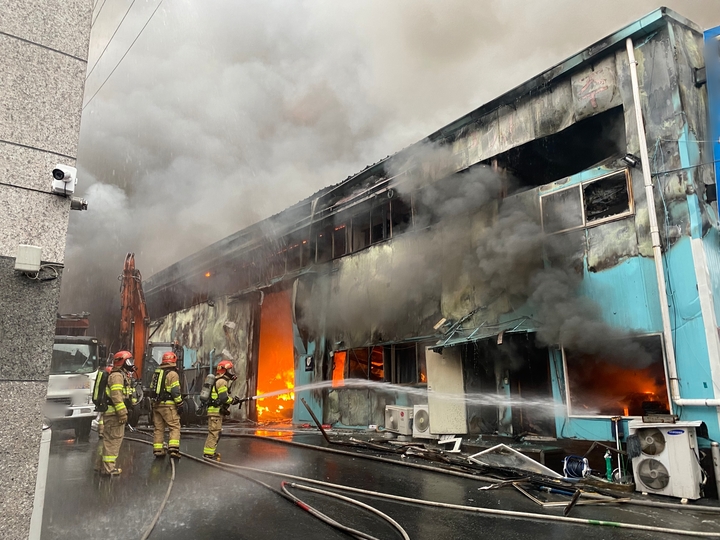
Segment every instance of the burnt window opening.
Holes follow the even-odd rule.
[[[412,206],[396,196],[390,201],[390,236],[394,237],[406,231],[412,227]]]
[[[301,268],[309,263],[310,248],[308,239],[301,236],[289,236],[291,237],[286,237],[285,242],[287,246],[287,264],[286,262],[287,271],[293,271]]]
[[[627,213],[631,206],[629,183],[625,173],[620,173],[607,176],[583,185],[583,196],[586,222],[591,223]]]
[[[334,226],[332,230],[332,258],[335,259],[343,256],[348,253],[348,227],[345,223]]]
[[[324,263],[332,260],[333,227],[330,225],[326,225],[319,230],[315,236],[315,261],[318,263]]]
[[[534,333],[504,333],[500,344],[497,337],[477,341],[461,345],[461,352],[465,392],[468,398],[467,409],[469,433],[518,435],[524,433],[555,437],[555,419],[542,407],[538,407],[539,403],[552,403],[553,398],[548,349],[538,344]],[[509,395],[515,402],[507,409],[502,402],[484,399],[492,395]],[[472,399],[482,395],[480,400]]]
[[[390,202],[388,201],[378,205],[374,206],[371,211],[370,218],[370,244],[376,244],[390,238]]]
[[[414,343],[404,343],[402,344],[389,345],[385,347],[385,381],[395,384],[427,384],[427,374],[425,358],[425,345]]]
[[[350,378],[365,379],[373,381],[383,381],[385,373],[384,368],[384,360],[383,347],[369,347],[365,348],[349,349],[346,353],[345,367],[346,369],[346,378]],[[337,351],[334,356],[337,356]]]
[[[585,354],[563,349],[565,366],[566,388],[570,416],[639,416],[669,412],[669,407],[662,336],[658,335],[648,335],[610,342],[605,352],[601,354]]]
[[[351,248],[352,252],[356,252],[370,245],[371,235],[371,217],[369,212],[363,212],[352,217],[351,226],[351,231],[352,243]]]
[[[613,173],[541,196],[541,211],[543,228],[545,232],[550,234],[595,225],[632,214],[634,210],[630,177],[627,169]]]
[[[519,183],[514,189],[520,189],[540,186],[579,173],[613,157],[625,156],[627,147],[623,108],[619,106],[575,123],[557,133],[534,140],[495,156],[485,163],[506,170],[514,176]]]

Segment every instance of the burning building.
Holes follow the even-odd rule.
[[[310,421],[306,410],[293,404],[301,396],[324,422],[348,426],[383,424],[386,405],[429,404],[430,428],[434,433],[528,434],[610,440],[612,417],[632,418],[653,412],[674,412],[682,418],[705,421],[711,438],[719,439],[720,347],[717,298],[720,291],[720,253],[714,163],[708,110],[715,95],[704,66],[719,59],[704,54],[704,35],[695,25],[663,7],[397,153],[263,221],[234,234],[152,276],[145,285],[149,311],[155,322],[154,339],[182,343],[186,368],[214,365],[221,357],[235,360],[239,376],[233,391],[244,396],[267,395],[254,409],[233,414],[259,421]]]

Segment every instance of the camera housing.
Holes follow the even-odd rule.
[[[77,181],[77,168],[58,163],[52,172],[52,192],[58,194],[68,196],[73,195]]]

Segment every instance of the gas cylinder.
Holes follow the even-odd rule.
[[[199,397],[202,404],[206,403],[210,400],[212,388],[213,388],[216,378],[214,374],[210,373],[205,379],[200,392]]]

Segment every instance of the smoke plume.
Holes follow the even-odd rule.
[[[120,61],[157,5],[154,1],[136,2],[98,63],[98,59],[132,0],[97,3],[93,28],[79,154],[79,194],[89,200],[89,211],[71,214],[60,311],[91,311],[93,331],[109,341],[117,336],[118,276],[126,252],[135,252],[138,267],[147,277],[186,256],[288,206],[417,140],[656,7],[653,1],[624,2],[612,0],[589,10],[579,1],[543,2],[450,0],[441,4],[429,0],[349,3],[317,1],[295,3],[253,0],[247,2],[182,0],[164,3],[124,60]],[[680,12],[706,26],[718,22],[713,0],[698,0],[690,5],[674,0]]]

